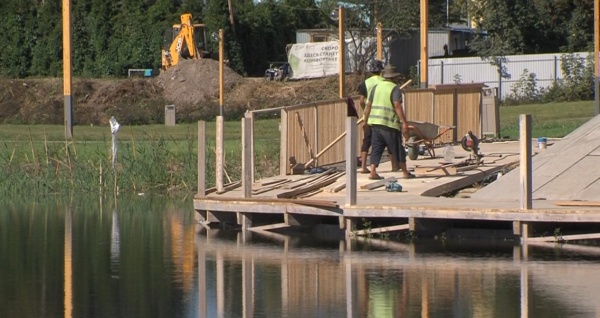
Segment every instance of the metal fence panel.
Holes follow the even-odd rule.
[[[525,70],[530,74],[536,74],[537,88],[546,88],[551,86],[553,82],[564,77],[562,73],[560,59],[563,53],[557,53],[553,54],[544,54],[516,55],[506,56],[507,60],[503,65],[509,78],[501,78],[496,67],[478,57],[433,59],[429,59],[428,70],[429,85],[454,83],[458,80],[462,83],[484,83],[490,87],[498,88],[498,97],[502,100],[511,94],[513,87]],[[577,52],[572,55],[580,59],[585,63],[589,53],[585,52]]]

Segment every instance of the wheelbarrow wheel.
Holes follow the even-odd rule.
[[[417,160],[417,159],[419,155],[419,146],[416,142],[415,144],[415,137],[413,136],[411,136],[408,141],[407,144],[408,149],[407,150],[408,157],[412,160]]]

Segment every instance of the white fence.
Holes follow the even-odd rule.
[[[537,88],[550,87],[556,80],[564,78],[561,68],[561,59],[562,53],[549,54],[519,55],[506,56],[507,61],[502,64],[510,78],[502,78],[499,73],[497,67],[492,65],[488,61],[484,61],[478,57],[433,59],[429,59],[428,70],[428,82],[433,85],[438,84],[446,84],[455,83],[456,78],[460,78],[460,83],[484,83],[488,86],[498,88],[498,96],[502,100],[509,95],[514,84],[518,82],[520,77],[525,69],[531,74],[536,74]],[[573,53],[573,57],[582,59],[584,64],[589,53],[585,52]]]

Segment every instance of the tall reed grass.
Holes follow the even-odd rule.
[[[29,135],[28,140],[4,141],[0,148],[0,186],[5,194],[53,194],[79,192],[97,192],[101,193],[128,192],[193,193],[197,192],[197,143],[196,136],[192,134],[176,139],[164,135],[152,136],[143,133],[136,135],[132,134],[129,140],[118,140],[116,169],[113,169],[111,161],[111,140],[104,140],[51,142],[45,135],[42,141]],[[277,167],[279,144],[260,142],[256,145],[257,178],[275,174],[273,167]],[[240,180],[241,170],[240,146],[226,149],[225,156],[226,182]],[[205,169],[207,188],[215,185],[215,147],[213,141],[207,141],[206,165]]]

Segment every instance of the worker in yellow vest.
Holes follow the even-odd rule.
[[[374,86],[370,92],[364,116],[367,123],[371,128],[372,139],[371,144],[372,148],[370,160],[370,172],[369,179],[378,180],[384,178],[377,174],[376,169],[379,165],[384,150],[387,146],[391,154],[392,158],[398,162],[404,178],[414,178],[414,175],[408,172],[406,164],[406,155],[402,143],[402,133],[408,134],[408,123],[405,116],[402,104],[402,97],[401,92],[394,80],[398,78],[401,74],[395,72],[393,66],[387,65],[382,72],[382,76],[385,80]]]
[[[360,96],[360,105],[363,110],[365,109],[369,94],[373,87],[385,79],[380,75],[384,68],[382,60],[373,60],[370,66],[371,76],[361,83],[358,87],[358,92]],[[370,127],[364,119],[363,124],[363,139],[361,147],[361,168],[360,173],[371,173],[367,168],[367,157],[371,143],[371,131]]]

